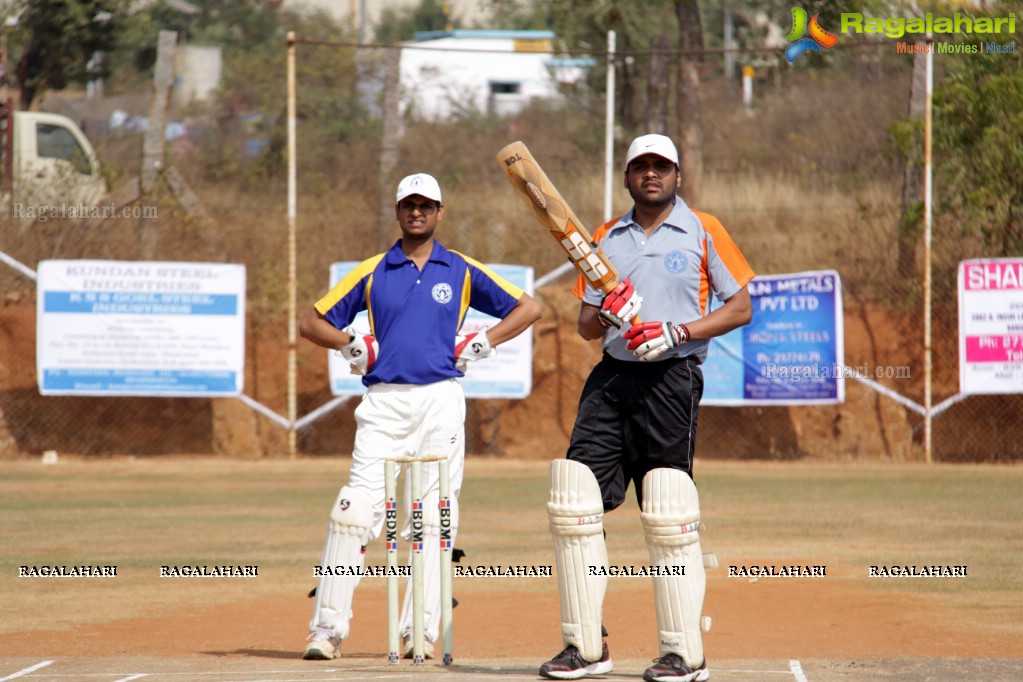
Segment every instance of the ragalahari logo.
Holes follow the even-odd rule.
[[[819,13],[814,15],[811,20],[807,23],[807,13],[803,8],[796,7],[792,8],[792,29],[785,39],[792,43],[785,49],[785,57],[791,63],[810,50],[822,55],[822,48],[826,49],[834,46],[838,41],[838,36],[821,27],[819,21]],[[807,30],[810,37],[802,37]]]

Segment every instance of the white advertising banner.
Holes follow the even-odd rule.
[[[1023,393],[1023,257],[967,260],[960,263],[958,271],[960,392],[970,394]]]
[[[466,398],[526,398],[532,391],[532,333],[528,330],[515,338],[502,344],[492,357],[470,363],[461,382]],[[360,376],[351,374],[349,364],[335,352],[330,352],[328,356],[329,375],[332,393],[336,396],[362,394],[365,390]],[[503,278],[532,295],[534,275],[533,268],[525,266],[498,264],[490,264],[486,266]],[[471,333],[485,326],[491,327],[498,321],[494,318],[471,308],[467,312],[461,329],[461,333]],[[358,262],[340,262],[332,265],[330,271],[331,288],[356,266]],[[370,332],[368,314],[364,311],[356,316],[352,326],[361,331]]]
[[[158,396],[230,396],[240,394],[243,388],[245,351],[245,308],[246,274],[244,265],[210,263],[76,260],[41,261],[38,268],[37,337],[37,371],[40,394],[49,395]]]

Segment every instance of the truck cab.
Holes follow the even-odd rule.
[[[106,182],[91,144],[75,123],[66,117],[51,113],[11,111],[6,105],[0,113],[0,136],[2,140],[2,191],[7,209],[15,205],[38,207],[95,206],[107,192]]]

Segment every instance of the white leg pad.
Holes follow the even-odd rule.
[[[320,565],[324,574],[320,576],[316,591],[316,601],[310,629],[317,627],[332,628],[342,640],[348,636],[353,595],[360,580],[359,574],[364,566],[364,548],[371,538],[374,521],[374,511],[370,497],[364,492],[348,486],[343,486],[330,512],[327,536]],[[343,575],[332,575],[342,569]]]
[[[607,554],[603,531],[603,502],[598,482],[588,467],[580,463],[563,459],[552,461],[550,498],[547,507],[555,551],[555,558],[561,609],[562,634],[565,645],[574,645],[585,660],[593,662],[603,658],[601,629],[602,607],[607,585]],[[597,575],[590,575],[591,567],[598,567]]]
[[[666,568],[684,566],[684,575],[660,575],[653,577],[660,654],[676,653],[693,668],[705,662],[700,631],[702,606],[706,587],[706,577],[699,539],[699,506],[697,490],[692,480],[685,472],[667,468],[660,468],[649,471],[643,481],[643,500],[641,517],[651,565]]]
[[[431,642],[439,642],[439,636],[441,615],[440,548],[440,511],[438,507],[439,492],[435,490],[424,497],[423,503],[423,524],[424,546],[423,550],[424,612],[425,639]],[[410,576],[406,586],[400,623],[401,636],[411,636],[413,631],[412,614],[412,602],[413,590]],[[457,499],[451,496],[451,538],[453,544],[456,537],[459,515]]]

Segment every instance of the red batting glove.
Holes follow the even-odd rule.
[[[669,322],[645,322],[630,327],[623,336],[627,341],[627,348],[642,361],[648,362],[654,360],[668,350],[689,340],[689,332],[685,324],[676,324]]]
[[[629,277],[620,281],[614,289],[606,295],[602,301],[601,307],[598,313],[602,326],[620,328],[636,316],[641,309],[642,299],[636,292]]]

